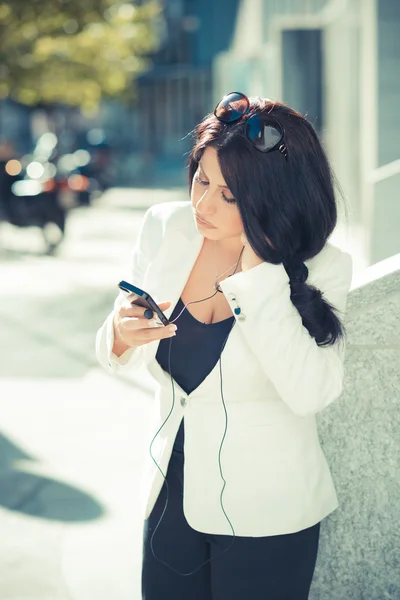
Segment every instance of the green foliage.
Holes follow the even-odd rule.
[[[90,108],[95,107],[102,97],[124,97],[128,100],[134,92],[133,82],[136,76],[147,68],[146,56],[157,48],[157,29],[161,22],[161,8],[158,0],[151,0],[138,4],[122,0],[0,0],[0,98],[11,97],[27,105],[63,103]]]

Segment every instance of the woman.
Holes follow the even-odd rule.
[[[141,307],[131,304],[121,295],[97,336],[98,360],[113,372],[132,371],[142,360],[157,383],[157,407],[143,487],[145,507],[142,583],[143,599],[206,600],[307,600],[315,566],[321,521],[338,507],[334,484],[318,438],[315,415],[341,395],[343,375],[344,331],[341,323],[352,273],[352,258],[327,242],[336,224],[337,212],[329,164],[313,128],[301,115],[283,104],[233,93],[224,97],[213,112],[199,124],[189,166],[191,202],[175,202],[154,206],[147,212],[134,254],[132,282],[152,295],[173,325],[155,328],[153,318],[148,322]]]

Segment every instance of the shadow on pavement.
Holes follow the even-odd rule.
[[[34,459],[0,433],[0,505],[8,510],[43,519],[65,522],[75,522],[90,521],[103,517],[106,511],[103,506],[88,494],[72,486],[48,477],[33,473],[34,469]],[[18,461],[32,461],[32,468],[29,472],[18,466]]]

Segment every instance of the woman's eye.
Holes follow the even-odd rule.
[[[201,180],[199,176],[197,174],[195,177],[195,181],[201,185],[205,186],[208,185],[209,182],[207,181]]]
[[[205,186],[209,185],[209,182],[206,180],[202,180],[199,175],[195,175],[194,178],[195,182],[199,183],[200,185]],[[223,192],[221,194],[224,201],[230,204],[232,204],[236,203],[236,199],[234,198],[229,198],[225,196]]]
[[[223,200],[230,204],[232,204],[236,203],[236,199],[234,198],[227,198],[224,194],[223,192],[222,195]]]

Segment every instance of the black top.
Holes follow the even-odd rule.
[[[169,371],[168,358],[169,347],[171,338],[161,340],[156,356],[156,360],[165,371],[171,374],[173,378],[184,391],[189,394],[198,387],[212,370],[220,358],[224,343],[234,325],[235,317],[230,317],[220,322],[209,324],[202,323],[192,316],[187,307],[176,321],[178,327],[176,337],[172,337],[171,354],[171,372]],[[182,420],[174,445],[174,451],[183,453],[184,429]],[[173,321],[184,308],[184,304],[181,297],[168,320]]]

